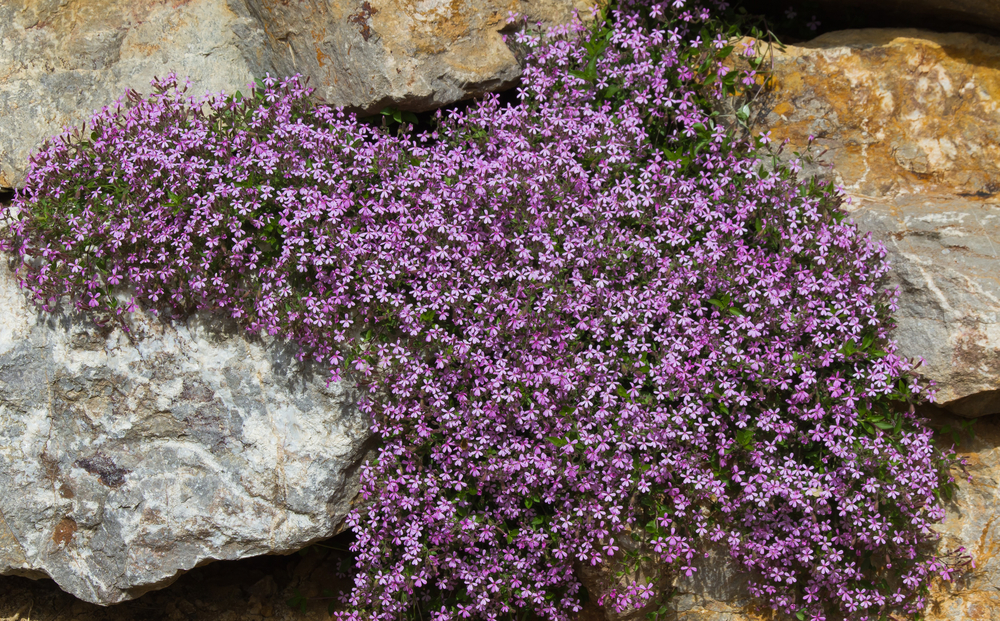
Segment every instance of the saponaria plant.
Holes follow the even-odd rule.
[[[710,9],[675,0],[651,5],[627,1],[587,25],[518,38],[528,51],[517,105],[489,96],[464,111],[438,114],[436,130],[388,133],[315,101],[299,79],[263,80],[248,96],[191,98],[173,76],[155,82],[148,98],[130,92],[81,131],[62,135],[34,156],[26,187],[8,210],[2,248],[13,253],[22,285],[43,308],[52,309],[64,298],[103,321],[125,320],[136,304],[168,314],[207,308],[231,316],[250,330],[293,340],[311,357],[367,389],[361,405],[382,441],[378,459],[362,470],[363,505],[349,516],[358,566],[344,619],[541,617],[567,620],[581,609],[575,565],[655,559],[665,576],[692,575],[707,545],[722,546],[748,574],[751,593],[773,608],[799,617],[869,619],[922,610],[932,576],[948,577],[958,561],[933,555],[931,525],[944,517],[940,494],[951,489],[953,453],[940,450],[912,407],[927,390],[889,338],[894,300],[878,286],[887,269],[885,250],[847,222],[833,187],[796,181],[797,161],[761,168],[762,139],[737,140],[714,117],[709,102],[755,82],[754,70],[728,71],[721,61],[735,50]],[[619,611],[655,601],[657,578],[618,581],[600,599]]]

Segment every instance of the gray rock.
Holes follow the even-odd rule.
[[[920,371],[937,383],[936,402],[948,410],[967,418],[1000,413],[1000,204],[958,197],[938,197],[926,195],[901,195],[892,199],[867,202],[853,214],[860,228],[870,232],[886,244],[893,268],[888,285],[900,287],[899,307],[895,315],[898,325],[895,333],[900,353],[908,357],[923,357],[924,364]]]
[[[113,604],[170,584],[185,570],[216,560],[293,551],[339,532],[358,490],[358,468],[370,455],[371,441],[367,423],[356,408],[356,392],[347,384],[326,385],[326,370],[296,361],[294,347],[272,340],[251,338],[207,315],[169,323],[141,313],[132,318],[134,342],[120,329],[102,329],[71,313],[42,314],[26,301],[2,259],[0,270],[0,534],[0,574],[53,578],[64,590],[92,603]]]
[[[377,111],[387,104],[419,112],[511,85],[520,76],[520,65],[502,37],[510,11],[526,14],[530,20],[553,25],[570,21],[575,10],[588,17],[593,0],[502,0],[448,2],[411,0],[310,2],[279,0],[90,0],[86,2],[47,0],[6,0],[0,4],[0,187],[19,187],[23,182],[29,154],[64,126],[78,126],[95,110],[110,104],[128,88],[148,94],[152,77],[173,73],[191,78],[193,94],[240,90],[257,77],[304,74],[326,102],[362,111]]]

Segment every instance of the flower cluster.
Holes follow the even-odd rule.
[[[203,307],[229,314],[248,328],[297,341],[305,354],[367,388],[362,405],[382,443],[378,460],[363,468],[363,506],[350,515],[358,567],[348,618],[393,619],[417,607],[434,619],[507,617],[524,610],[549,619],[568,619],[581,608],[574,564],[620,560],[634,549],[660,560],[662,572],[692,574],[706,545],[723,545],[750,575],[752,593],[781,611],[865,619],[922,609],[928,580],[949,568],[924,548],[943,512],[937,497],[950,463],[911,408],[923,389],[888,337],[893,302],[877,286],[886,272],[885,251],[846,222],[831,188],[815,182],[803,187],[786,166],[763,169],[752,145],[734,140],[703,103],[754,75],[725,70],[720,61],[733,50],[724,36],[707,34],[712,12],[676,0],[647,7],[622,2],[613,15],[546,37],[519,35],[529,51],[517,106],[489,96],[466,110],[440,114],[434,131],[387,133],[314,101],[298,79],[266,80],[248,96],[191,98],[168,76],[147,99],[132,93],[93,118],[90,133],[67,134],[35,155],[27,187],[9,211],[3,249],[16,253],[22,285],[47,309],[65,296],[104,319],[123,318],[136,303],[176,314]],[[656,598],[650,582],[637,581],[606,592],[604,604],[622,609]]]

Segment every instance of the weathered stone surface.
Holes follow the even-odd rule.
[[[593,0],[454,0],[341,0],[321,3],[290,0],[7,0],[0,4],[0,187],[18,187],[23,181],[30,152],[65,125],[80,125],[93,111],[111,103],[128,88],[147,93],[151,78],[172,72],[192,78],[192,94],[241,90],[256,77],[304,74],[319,96],[334,105],[372,111],[390,104],[412,110],[426,110],[510,85],[520,74],[520,66],[501,35],[511,11],[550,25],[569,22],[575,10],[588,17]]]
[[[159,0],[74,0],[67,2],[32,0],[6,0],[0,4],[0,186],[19,186],[23,180],[29,154],[49,136],[58,133],[64,125],[79,125],[96,110],[111,103],[129,87],[148,94],[151,78],[172,72],[192,78],[194,94],[244,88],[264,67],[262,63],[253,64],[243,53],[255,48],[261,53],[263,38],[259,24],[249,17],[237,15],[221,0],[192,0],[184,3]]]
[[[320,96],[332,103],[370,110],[390,105],[418,111],[432,109],[475,95],[509,86],[520,76],[520,67],[499,32],[508,27],[508,17],[512,12],[549,25],[570,22],[575,11],[588,18],[593,0],[403,0],[341,1],[326,3],[284,2],[273,0],[246,0],[247,13],[264,26],[264,64],[280,75],[299,73],[311,76]]]
[[[870,231],[887,245],[893,267],[888,285],[900,288],[899,308],[895,314],[898,325],[895,335],[901,350],[909,356],[921,356],[925,361],[920,371],[937,382],[936,402],[955,413],[969,417],[1000,413],[1000,204],[967,198],[904,194],[889,200],[866,202],[853,216],[862,229]]]
[[[293,347],[270,341],[258,342],[201,316],[176,324],[141,315],[134,317],[134,343],[120,329],[100,330],[79,316],[39,314],[24,298],[3,262],[0,268],[0,526],[0,573],[53,578],[64,590],[90,602],[109,605],[170,584],[181,572],[214,560],[290,552],[336,533],[357,493],[357,470],[370,449],[368,425],[355,407],[355,392],[346,384],[325,385],[326,372],[296,361]]]
[[[976,420],[973,426],[974,438],[963,437],[957,449],[958,455],[966,459],[971,482],[957,468],[954,473],[958,486],[954,498],[946,505],[947,513],[945,521],[935,530],[942,535],[937,548],[942,553],[963,547],[972,558],[976,567],[960,575],[952,582],[939,582],[934,585],[925,617],[925,621],[1000,621],[1000,487],[1000,417],[991,416]],[[960,427],[962,420],[933,407],[924,412],[936,426]]]
[[[825,160],[832,164],[840,186],[857,199],[895,195],[900,193],[995,194],[1000,189],[1000,40],[985,35],[941,34],[910,29],[894,30],[869,29],[828,33],[800,46],[787,46],[784,52],[774,49],[774,89],[765,123],[776,142],[789,138],[791,151],[805,146],[811,134],[818,149],[829,149]]]
[[[857,223],[887,245],[894,270],[892,285],[901,285],[896,336],[904,356],[925,358],[924,374],[938,383],[937,401],[953,412],[972,417],[1000,412],[1000,99],[1000,40],[983,35],[941,34],[912,30],[862,30],[829,33],[801,46],[774,51],[773,78],[762,126],[776,143],[788,139],[784,154],[806,150],[810,136],[815,136],[813,153],[826,149],[821,161],[832,166],[832,176],[850,197]]]

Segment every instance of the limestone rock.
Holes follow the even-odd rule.
[[[859,198],[889,196],[904,193],[972,194],[988,197],[1000,190],[1000,40],[985,35],[941,34],[911,29],[889,30],[868,29],[828,33],[802,45],[774,51],[774,80],[765,123],[776,143],[788,138],[790,151],[804,148],[811,134],[818,150],[829,149],[825,160],[832,165],[839,184],[851,195]]]
[[[419,112],[510,85],[520,76],[520,65],[502,37],[510,12],[526,15],[530,21],[553,25],[569,22],[577,9],[582,17],[589,16],[593,0],[459,0],[340,0],[323,3],[282,0],[6,0],[0,4],[0,187],[18,187],[23,181],[29,154],[51,135],[85,121],[94,110],[110,104],[128,88],[147,93],[151,78],[172,72],[192,79],[192,94],[243,89],[256,77],[304,74],[326,102],[364,111],[391,105]]]
[[[1000,421],[996,415],[976,420],[972,428],[975,437],[963,436],[956,448],[959,456],[967,459],[967,468],[971,481],[958,469],[953,473],[958,484],[955,496],[946,506],[947,513],[945,521],[935,530],[942,535],[937,548],[941,554],[962,547],[972,557],[975,567],[958,575],[953,582],[940,581],[933,585],[924,617],[925,621],[948,621],[957,620],[1000,621],[1000,526],[997,522],[1000,504]],[[958,427],[962,421],[937,408],[928,408],[925,413],[936,426]]]
[[[919,371],[937,382],[936,402],[953,412],[969,418],[1000,413],[1000,204],[958,197],[940,197],[908,194],[882,201],[867,202],[854,213],[859,228],[870,231],[887,245],[893,267],[888,285],[900,288],[899,307],[895,315],[898,325],[895,336],[903,353],[925,359]]]
[[[775,144],[788,140],[783,153],[806,152],[810,136],[815,136],[813,154],[826,150],[820,161],[833,167],[830,173],[849,196],[858,225],[886,244],[894,270],[890,286],[901,285],[896,336],[904,356],[924,358],[923,373],[938,384],[937,401],[956,414],[973,417],[1000,412],[1000,62],[1000,40],[983,35],[939,34],[914,30],[870,30],[831,32],[803,45],[774,50],[772,89],[763,100],[764,117],[759,131],[769,130]]]
[[[221,0],[195,0],[180,3],[157,0],[95,0],[63,2],[36,0],[6,0],[0,4],[0,186],[16,187],[22,184],[30,153],[51,135],[58,134],[64,125],[78,126],[96,110],[110,104],[129,87],[148,94],[152,78],[174,72],[192,80],[194,94],[242,89],[265,67],[244,56],[244,50],[262,50],[261,26],[251,18],[238,15]]]
[[[205,316],[174,323],[141,314],[133,318],[134,343],[119,329],[101,329],[72,314],[43,315],[26,301],[3,260],[0,270],[0,475],[0,574],[52,578],[66,591],[86,601],[106,605],[133,598],[171,583],[184,571],[213,560],[291,552],[338,532],[358,490],[358,469],[371,450],[369,427],[355,406],[356,394],[348,384],[326,385],[326,371],[297,361],[290,345],[248,337]]]

